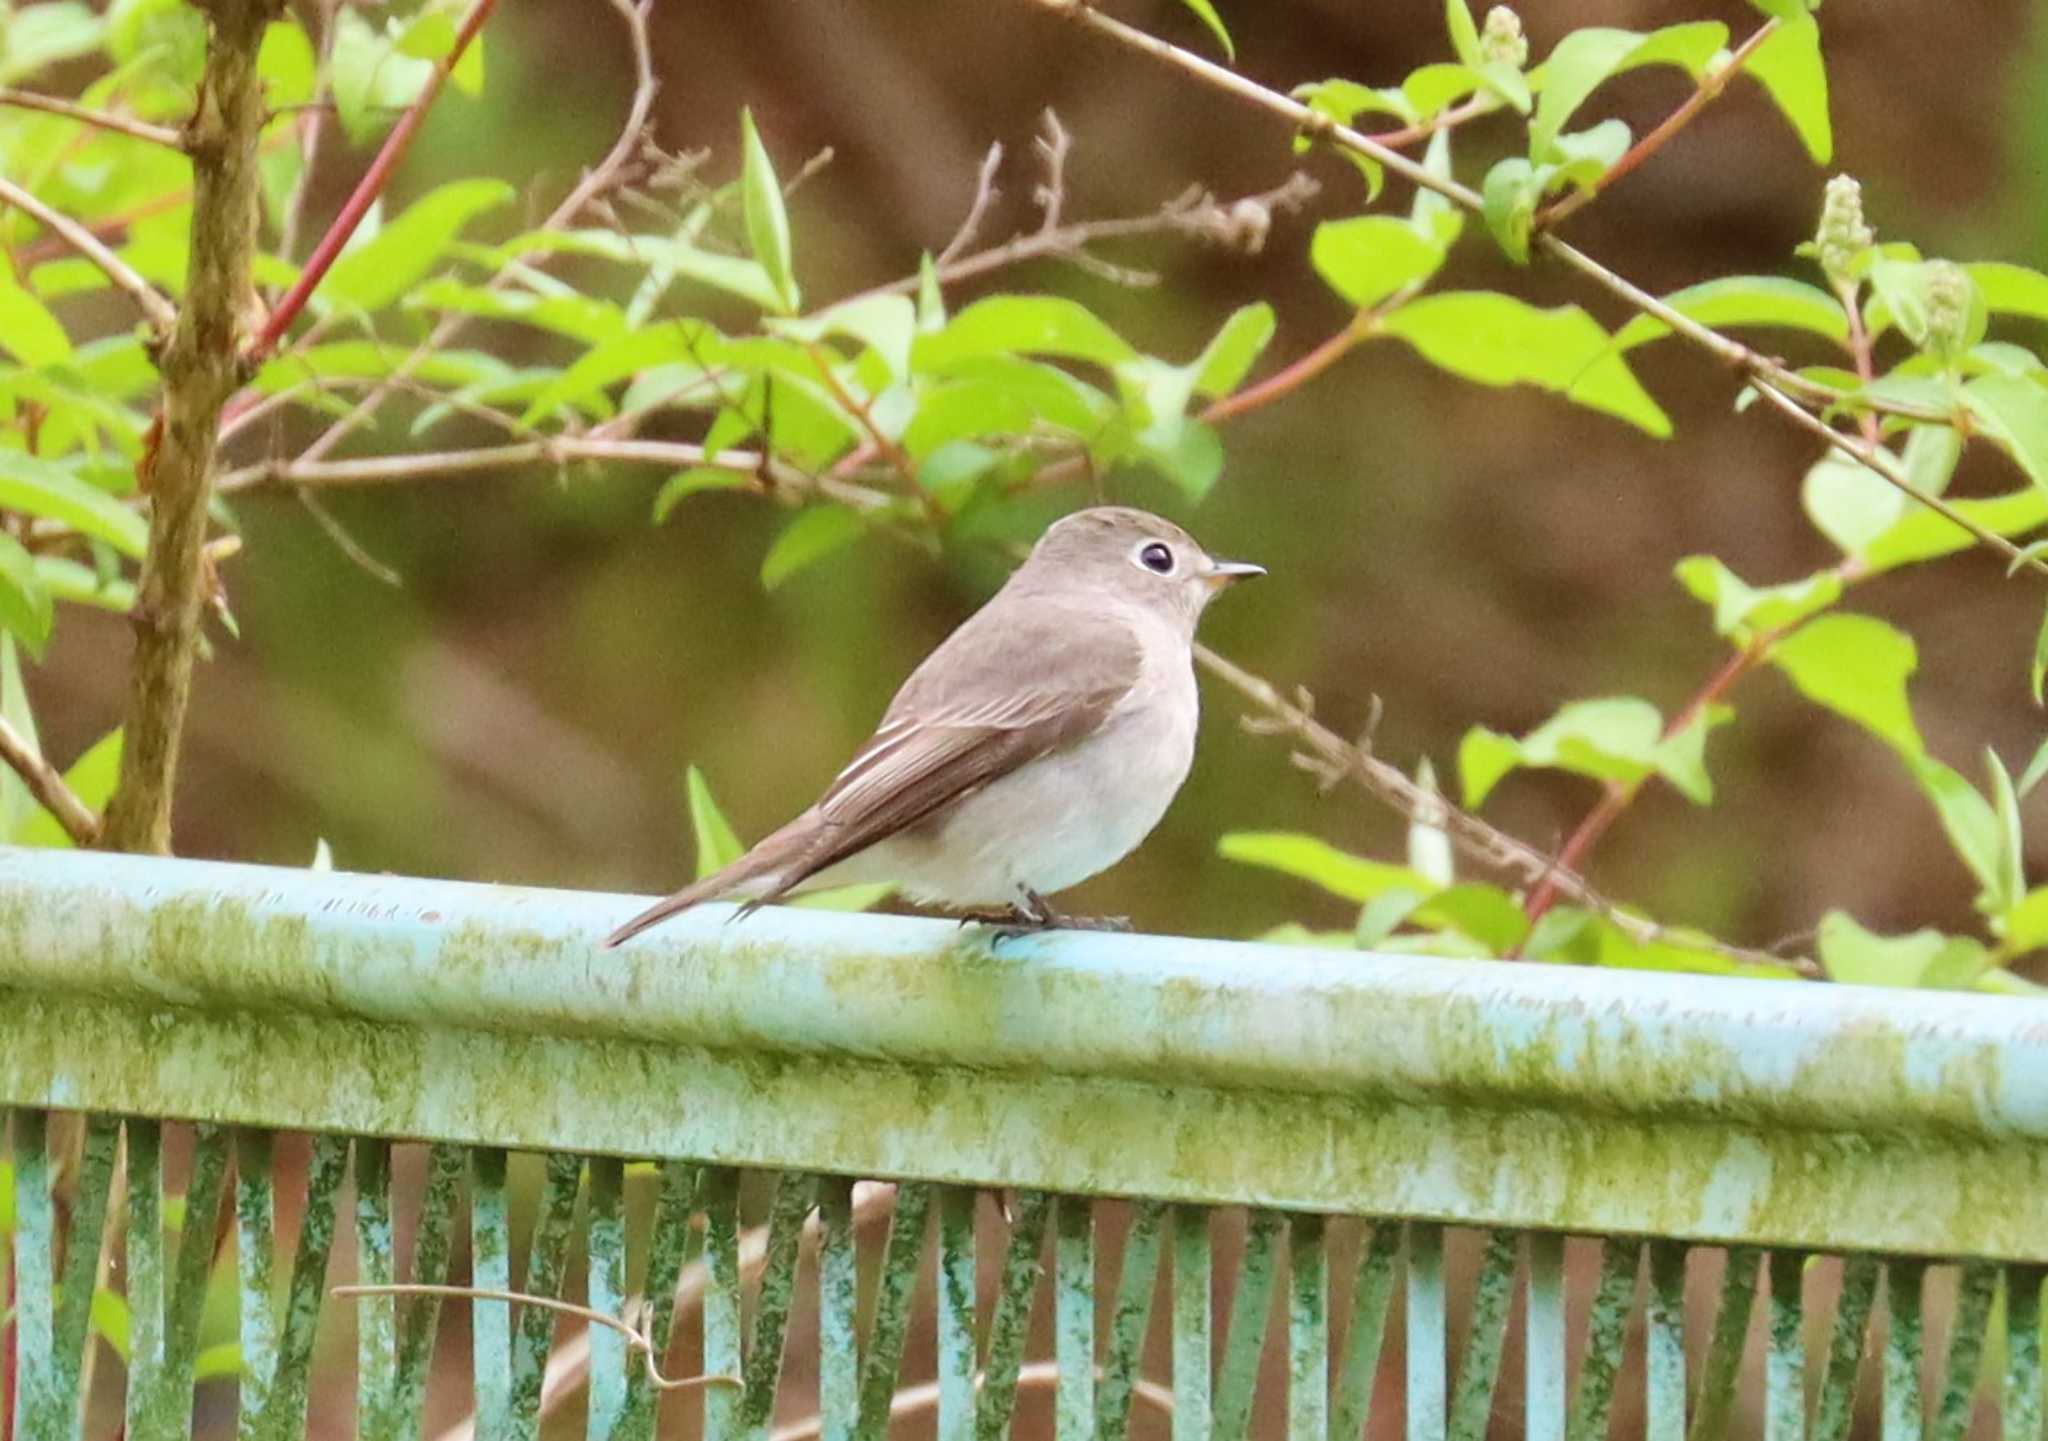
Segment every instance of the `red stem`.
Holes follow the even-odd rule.
[[[1368,336],[1370,327],[1355,320],[1281,370],[1259,382],[1218,398],[1201,412],[1199,419],[1212,424],[1228,420],[1282,398],[1331,366]]]
[[[389,132],[379,152],[315,248],[297,282],[287,291],[245,354],[252,367],[267,359],[303,308],[389,180],[450,73],[495,8],[497,0],[475,0],[460,27],[453,48],[436,65],[421,92]]]
[[[1754,52],[1778,29],[1779,21],[1772,18],[1745,39],[1723,66],[1702,78],[1695,91],[1655,128],[1640,139],[1599,177],[1592,188],[1575,190],[1541,213],[1535,225],[1539,229],[1557,224],[1593,200],[1657,153],[1721,93]]]

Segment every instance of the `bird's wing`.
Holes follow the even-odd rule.
[[[1075,743],[1096,731],[1137,681],[1141,663],[1140,641],[1127,623],[1097,611],[1037,608],[1024,615],[1012,613],[985,627],[971,621],[939,648],[905,684],[874,735],[834,780],[816,807],[819,846],[808,869],[822,869],[932,815],[946,805],[1028,762]]]

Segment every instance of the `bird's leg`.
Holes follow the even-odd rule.
[[[1027,887],[1020,887],[1021,900],[1017,908],[1019,918],[1025,918],[1033,928],[1090,931],[1127,932],[1133,929],[1128,918],[1119,916],[1089,917],[1058,912],[1042,895]]]

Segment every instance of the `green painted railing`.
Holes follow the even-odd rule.
[[[595,942],[635,905],[629,898],[65,853],[0,850],[0,1102],[12,1109],[12,1430],[22,1438],[317,1435],[420,1436],[426,1414],[484,1437],[537,1437],[571,1406],[592,1438],[972,1438],[1443,1438],[1788,1438],[2041,1436],[2040,1304],[2048,1263],[2048,1013],[2023,1000],[1334,953],[1144,936],[1051,935],[1003,942],[937,921],[707,908],[615,953]],[[616,1329],[536,1304],[565,1294]]]

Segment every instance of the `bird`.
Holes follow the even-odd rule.
[[[1047,928],[1100,928],[1109,923],[1057,913],[1045,898],[1107,869],[1133,851],[1160,821],[1190,769],[1199,714],[1192,646],[1198,620],[1216,594],[1264,567],[1212,558],[1180,525],[1138,508],[1096,505],[1053,522],[998,592],[944,640],[902,684],[873,734],[811,807],[725,866],[632,917],[605,939],[609,948],[705,901],[740,899],[739,916],[790,895],[848,885],[888,883],[911,904],[980,920],[1008,921],[1004,934]]]

